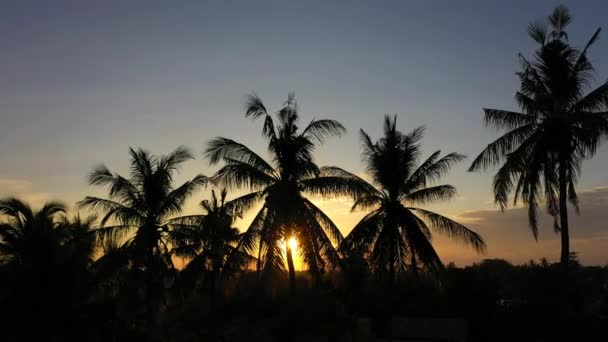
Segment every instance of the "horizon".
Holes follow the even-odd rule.
[[[100,163],[123,176],[128,175],[128,147],[141,147],[155,154],[164,154],[181,145],[189,146],[196,155],[174,180],[177,185],[199,173],[211,176],[217,169],[201,156],[206,142],[217,136],[236,139],[267,158],[260,122],[244,118],[243,97],[252,92],[258,93],[271,112],[278,110],[290,91],[295,91],[303,123],[318,117],[341,121],[349,132],[343,137],[330,139],[314,153],[319,166],[338,166],[359,175],[364,175],[358,131],[363,128],[374,140],[380,137],[384,114],[397,114],[397,128],[406,133],[419,126],[426,126],[422,159],[436,150],[464,153],[469,158],[455,166],[441,181],[457,187],[459,198],[430,208],[460,221],[483,236],[489,248],[485,256],[435,233],[433,244],[445,264],[467,265],[485,259],[501,258],[517,264],[544,257],[553,262],[559,261],[560,240],[549,217],[543,212],[538,243],[533,240],[524,208],[508,208],[503,214],[493,203],[491,189],[492,172],[466,172],[472,160],[498,134],[483,125],[482,108],[518,109],[513,97],[517,88],[518,52],[531,57],[535,46],[524,30],[531,21],[543,19],[557,3],[569,6],[574,19],[569,28],[569,40],[580,48],[597,27],[604,25],[604,2],[544,1],[500,5],[496,2],[444,3],[441,11],[416,3],[386,2],[382,5],[359,2],[349,8],[335,4],[289,4],[270,2],[256,6],[242,2],[236,12],[226,3],[209,5],[190,3],[182,8],[169,8],[158,2],[120,4],[114,1],[95,6],[58,1],[32,9],[22,2],[7,5],[0,14],[0,26],[5,35],[0,60],[0,113],[5,120],[0,128],[0,198],[16,196],[37,207],[47,200],[60,200],[72,206],[87,195],[105,196],[105,189],[87,185],[86,176]],[[607,265],[608,144],[604,144],[593,159],[584,162],[578,189],[581,213],[571,215],[571,245],[584,265]],[[364,213],[350,213],[350,199],[315,200],[346,236]],[[596,68],[596,85],[608,76],[608,40],[605,30],[589,54]],[[195,193],[183,213],[197,213],[197,203],[209,196],[210,188]],[[252,219],[255,207],[237,225],[242,231]],[[467,15],[476,7],[479,21],[471,20]],[[306,25],[313,15],[316,20],[313,28]],[[230,199],[244,191],[229,191]],[[441,34],[442,45],[431,39]]]

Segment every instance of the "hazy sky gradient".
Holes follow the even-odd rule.
[[[237,139],[262,154],[266,151],[258,123],[243,118],[243,98],[254,90],[273,111],[279,108],[289,91],[296,91],[303,118],[334,118],[346,124],[349,135],[329,142],[316,153],[320,165],[337,165],[354,172],[363,173],[357,132],[361,127],[376,139],[380,133],[383,114],[399,114],[398,125],[403,132],[426,124],[425,153],[438,149],[461,152],[473,157],[496,135],[482,125],[482,107],[516,109],[513,95],[517,87],[518,51],[530,56],[535,46],[525,31],[529,21],[544,19],[559,1],[399,1],[297,2],[223,1],[205,2],[131,1],[2,1],[0,9],[0,196],[18,195],[37,203],[58,197],[71,205],[87,194],[103,194],[103,190],[87,187],[86,176],[92,167],[103,162],[113,170],[127,173],[128,146],[141,146],[155,153],[166,153],[182,143],[192,148],[199,156],[207,139],[220,135]],[[539,244],[534,243],[523,214],[516,211],[498,217],[486,213],[489,208],[495,213],[490,190],[491,174],[466,173],[470,160],[457,166],[445,180],[458,188],[461,196],[453,203],[436,208],[446,214],[464,219],[484,216],[472,225],[488,239],[490,257],[506,257],[517,262],[542,255],[556,261],[559,252],[544,246],[558,246],[549,221]],[[605,207],[590,209],[591,215],[583,205],[581,217],[574,221],[573,236],[591,239],[586,245],[574,244],[584,262],[598,264],[608,263],[608,254],[597,247],[608,240]],[[573,44],[581,46],[597,27],[606,24],[607,1],[566,2],[575,18],[568,33]],[[608,149],[602,148],[595,159],[585,164],[580,190],[608,186]],[[322,203],[345,234],[361,215],[349,215],[347,200]],[[480,258],[444,239],[436,240],[444,262],[468,263]],[[608,38],[605,34],[590,52],[600,82],[608,78]],[[210,175],[216,169],[200,158],[187,164],[178,182],[199,172]],[[584,230],[591,225],[596,233],[591,238]],[[507,216],[512,218],[508,225],[499,223]],[[198,202],[207,191],[196,196]]]

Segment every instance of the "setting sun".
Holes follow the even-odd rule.
[[[293,237],[289,239],[287,243],[294,253],[297,249],[298,243],[297,244],[297,239],[294,237]]]
[[[286,240],[282,239],[279,243],[280,243],[280,247],[285,258],[285,262],[287,263],[286,259],[287,257],[287,247],[289,246],[292,252],[295,268],[297,270],[302,270],[303,268],[302,260],[300,255],[301,251],[298,248],[298,243],[297,238],[291,237]]]

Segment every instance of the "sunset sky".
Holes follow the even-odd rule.
[[[438,235],[434,241],[444,263],[468,264],[484,258],[504,258],[517,263],[544,256],[555,262],[559,257],[559,237],[552,232],[552,220],[544,218],[538,243],[533,240],[523,209],[513,209],[501,214],[492,202],[491,173],[467,173],[469,163],[497,134],[482,124],[483,107],[516,110],[514,95],[517,88],[518,51],[530,56],[536,44],[525,33],[529,21],[542,20],[560,2],[568,6],[575,19],[568,30],[570,42],[582,47],[597,27],[607,24],[608,3],[604,1],[438,1],[429,6],[427,1],[295,1],[184,1],[181,8],[169,1],[37,1],[35,7],[28,1],[1,1],[0,15],[0,198],[14,194],[36,205],[55,198],[72,205],[86,195],[105,195],[104,189],[88,187],[86,177],[93,167],[101,163],[126,176],[129,146],[142,147],[160,155],[182,144],[191,147],[199,158],[186,164],[176,181],[180,183],[198,173],[210,175],[216,170],[200,157],[206,141],[219,135],[241,141],[265,157],[266,152],[260,123],[243,118],[243,99],[254,90],[272,111],[279,109],[288,92],[295,91],[303,119],[328,118],[340,120],[349,130],[347,136],[329,141],[316,152],[318,165],[336,165],[363,176],[358,129],[378,139],[384,114],[398,114],[398,127],[405,132],[424,124],[428,129],[423,143],[426,156],[436,150],[462,152],[471,158],[455,167],[444,181],[458,187],[459,199],[435,209],[468,225],[485,237],[489,252],[483,257]],[[578,186],[581,203],[581,216],[572,215],[572,248],[586,264],[607,264],[608,256],[608,145],[604,145],[594,159],[586,162]],[[363,213],[350,214],[348,199],[317,201],[346,235]],[[600,82],[608,78],[608,33],[604,34],[590,52]],[[186,211],[196,212],[196,203],[207,196],[209,188],[196,195]],[[238,226],[245,229],[248,216]]]

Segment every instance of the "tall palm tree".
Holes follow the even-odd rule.
[[[208,284],[211,297],[215,294],[218,281],[223,277],[230,276],[237,270],[233,267],[239,267],[241,263],[245,263],[254,259],[236,250],[240,235],[238,229],[233,226],[234,221],[241,216],[240,208],[232,206],[230,202],[226,202],[227,190],[222,188],[219,199],[213,189],[211,193],[211,200],[203,200],[200,204],[205,214],[180,217],[172,220],[168,223],[171,228],[169,240],[173,247],[172,251],[175,255],[189,260],[188,264],[180,273],[183,277],[187,278],[196,285],[196,281],[203,275]],[[236,264],[229,264],[228,260],[232,256],[231,261],[241,261]]]
[[[113,253],[95,266],[96,270],[107,272],[100,266],[115,265],[119,261],[128,262],[132,265],[128,274],[130,280],[124,283],[132,290],[143,294],[149,322],[155,318],[151,316],[157,312],[155,305],[160,303],[164,281],[173,277],[174,269],[167,241],[169,230],[167,222],[172,216],[178,214],[187,199],[201,186],[207,184],[207,177],[198,175],[176,188],[172,187],[173,176],[184,162],[194,157],[187,148],[181,146],[165,156],[155,156],[141,149],[130,149],[130,166],[131,176],[127,178],[112,172],[105,166],[98,166],[89,176],[90,185],[106,185],[109,189],[109,198],[87,197],[79,202],[79,206],[101,211],[103,215],[100,223],[101,227],[96,229],[99,242],[103,245],[105,240],[120,242],[124,237],[126,241],[122,246],[122,253]]]
[[[337,121],[324,119],[312,121],[300,131],[300,118],[294,96],[290,94],[283,108],[272,117],[258,96],[250,95],[246,103],[246,117],[264,120],[262,134],[267,139],[272,162],[268,162],[244,145],[233,140],[219,137],[209,142],[205,154],[213,165],[223,160],[225,164],[213,178],[229,187],[245,188],[253,192],[231,201],[245,210],[262,201],[263,205],[242,237],[237,248],[257,257],[257,269],[260,275],[266,276],[276,271],[284,271],[285,264],[281,245],[285,245],[290,287],[292,294],[295,289],[295,270],[292,246],[286,242],[293,238],[297,239],[300,252],[314,279],[318,281],[325,268],[338,266],[339,258],[334,246],[340,243],[343,236],[331,219],[307,198],[303,194],[334,196],[346,181],[335,177],[322,177],[313,157],[314,148],[331,136],[340,136],[346,129]]]
[[[537,206],[544,200],[548,213],[554,217],[554,229],[561,234],[561,264],[566,269],[570,252],[569,242],[568,199],[578,212],[578,199],[575,188],[583,160],[593,156],[603,135],[608,132],[608,81],[589,91],[592,81],[593,67],[587,57],[587,51],[599,37],[600,29],[596,31],[581,51],[569,46],[567,34],[564,30],[572,20],[566,7],[560,6],[555,9],[548,19],[551,31],[543,24],[529,25],[528,33],[540,46],[531,62],[520,54],[522,71],[517,73],[521,83],[520,89],[515,96],[521,112],[484,108],[486,125],[506,133],[488,145],[472,163],[470,172],[500,165],[492,183],[495,201],[503,210],[507,207],[510,193],[514,193],[514,205],[521,200],[528,208],[528,219],[534,238],[538,238]]]
[[[451,185],[431,185],[451,169],[452,165],[464,159],[463,154],[451,153],[441,157],[439,150],[418,165],[421,152],[420,141],[423,136],[424,128],[418,128],[406,135],[396,129],[396,115],[393,119],[386,115],[384,122],[384,136],[374,143],[369,135],[361,130],[363,157],[367,172],[372,180],[371,184],[357,176],[335,167],[323,169],[325,174],[348,179],[361,184],[354,195],[355,201],[352,210],[364,209],[370,211],[353,229],[340,246],[340,252],[367,257],[379,275],[388,275],[390,282],[394,280],[396,272],[409,268],[416,273],[419,265],[423,265],[431,271],[437,272],[443,269],[443,265],[431,243],[431,230],[437,231],[471,246],[478,252],[484,252],[486,247],[481,236],[453,220],[418,206],[448,201],[456,196],[456,189]]]

